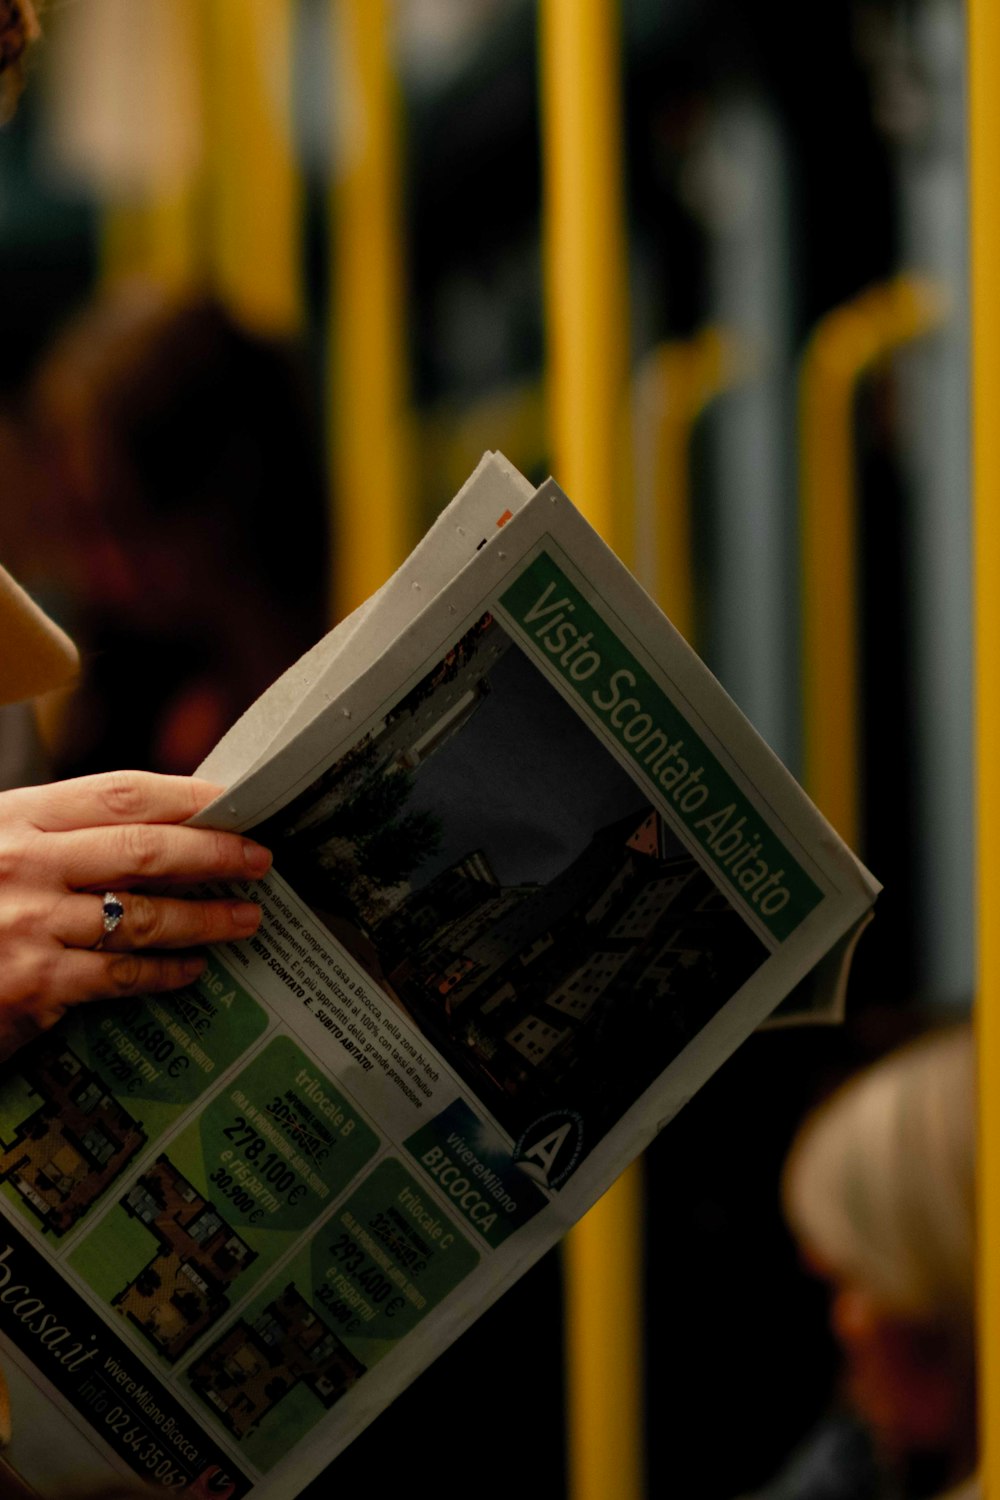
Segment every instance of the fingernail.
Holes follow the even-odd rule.
[[[183,960],[183,971],[184,975],[187,980],[193,980],[199,977],[205,969],[207,961],[204,956],[195,956]]]
[[[272,858],[270,851],[250,840],[244,840],[244,856],[248,870],[253,876],[258,877],[266,873],[271,866]]]
[[[249,933],[255,930],[259,924],[262,914],[261,908],[253,902],[234,903],[231,909],[231,915],[235,926],[242,931]]]

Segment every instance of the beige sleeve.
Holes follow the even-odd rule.
[[[52,621],[4,569],[0,568],[0,704],[17,702],[68,684],[79,671],[79,657],[75,646],[62,629]]]

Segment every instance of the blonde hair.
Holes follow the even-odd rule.
[[[785,1170],[783,1188],[787,1219],[803,1245],[835,1279],[863,1288],[887,1313],[946,1326],[955,1334],[972,1338],[975,1244],[975,1061],[971,1029],[960,1027],[932,1034],[894,1053],[848,1083],[808,1120],[794,1145]]]

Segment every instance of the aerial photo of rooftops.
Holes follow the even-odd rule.
[[[275,865],[348,952],[411,1019],[514,1139],[545,1110],[568,1110],[580,1117],[590,1148],[768,956],[759,938],[677,837],[640,787],[491,615],[485,613],[363,739],[259,832],[275,851]]]

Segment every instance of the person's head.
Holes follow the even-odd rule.
[[[23,67],[25,56],[30,46],[41,34],[34,0],[0,0],[0,123],[12,114],[23,85]]]
[[[30,504],[29,546],[40,548],[37,573],[21,564],[24,577],[73,603],[73,628],[87,663],[82,690],[65,716],[55,767],[70,774],[101,768],[127,744],[134,762],[183,773],[196,766],[231,722],[322,633],[326,623],[326,494],[320,443],[302,357],[296,348],[246,329],[214,297],[193,291],[179,296],[138,283],[113,286],[80,312],[47,350],[14,411],[12,425]],[[121,690],[127,680],[146,693],[157,682],[158,703],[141,710]]]
[[[975,1250],[974,1139],[974,1047],[970,1030],[962,1027],[925,1037],[898,1051],[849,1082],[806,1122],[791,1151],[784,1177],[785,1212],[810,1264],[832,1285],[831,1327],[844,1354],[849,1395],[884,1451],[894,1460],[925,1453],[947,1458],[957,1478],[975,1462],[974,1272]]]
[[[323,625],[325,499],[317,431],[298,352],[246,329],[214,297],[193,293],[176,298],[142,282],[113,288],[82,311],[43,356],[26,409],[29,444],[46,476],[39,505],[51,528],[50,548],[62,541],[76,596],[109,613],[166,629],[193,613],[204,614],[219,593],[220,576],[254,593],[263,607],[275,605],[284,625],[307,615],[302,649]]]

